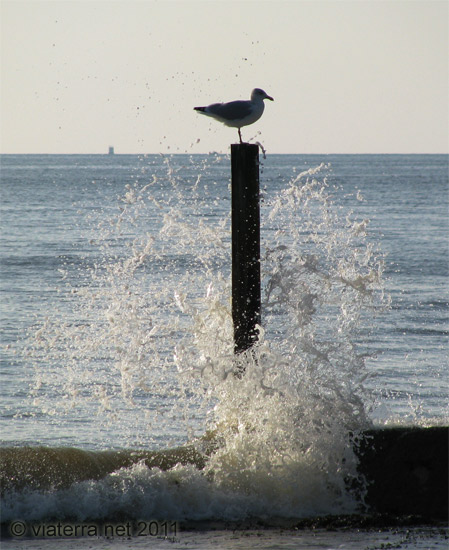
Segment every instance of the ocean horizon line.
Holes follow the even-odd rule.
[[[102,156],[112,157],[123,156],[199,156],[222,155],[230,154],[230,150],[226,152],[212,151],[207,153],[176,153],[170,152],[124,153],[116,152],[112,154],[107,152],[99,153],[74,153],[70,152],[66,153],[50,153],[46,152],[36,153],[0,153],[0,157],[13,156]],[[420,153],[407,153],[403,152],[387,153],[328,153],[324,152],[312,153],[305,153],[301,152],[293,153],[272,153],[265,151],[266,155],[277,156],[449,156],[449,152],[442,153],[434,152],[430,153],[426,152]]]

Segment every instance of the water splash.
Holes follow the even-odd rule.
[[[230,225],[229,202],[213,171],[220,159],[193,168],[191,178],[176,171],[167,159],[165,175],[154,175],[150,183],[129,185],[112,217],[101,214],[95,228],[93,261],[83,266],[82,284],[68,283],[67,297],[73,298],[71,316],[55,315],[35,332],[29,352],[36,364],[35,403],[48,415],[76,408],[87,416],[96,413],[100,423],[115,422],[141,435],[131,440],[132,444],[164,446],[207,434],[208,449],[214,448],[205,468],[206,478],[234,511],[230,514],[295,516],[352,511],[357,504],[348,490],[348,481],[357,479],[357,462],[353,448],[358,433],[369,425],[370,399],[364,384],[367,374],[358,338],[374,311],[387,305],[382,286],[383,259],[366,238],[367,220],[355,220],[335,204],[326,176],[330,167],[322,165],[293,177],[287,186],[267,196],[262,208],[263,319],[258,346],[237,360],[234,356],[230,295]],[[241,378],[234,376],[237,361],[244,362],[245,375]],[[199,439],[196,446],[202,450],[205,439]]]
[[[259,496],[260,501],[278,505],[283,514],[310,507],[310,511],[349,510],[353,504],[346,491],[348,478],[357,478],[356,462],[350,435],[358,433],[370,424],[367,410],[369,399],[363,383],[367,375],[362,354],[356,341],[366,311],[387,305],[381,282],[383,263],[379,254],[365,241],[367,221],[353,221],[349,214],[343,217],[334,205],[323,173],[328,168],[323,165],[296,176],[285,189],[266,204],[263,229],[264,253],[263,268],[265,298],[263,306],[264,316],[258,345],[243,357],[245,374],[242,379],[235,377],[235,359],[232,355],[232,334],[229,308],[223,298],[230,295],[230,288],[208,296],[204,313],[192,312],[195,347],[185,345],[176,358],[181,375],[203,385],[205,395],[217,402],[210,417],[219,446],[205,468],[220,485]]]

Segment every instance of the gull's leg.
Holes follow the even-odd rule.
[[[241,132],[240,128],[238,128],[238,132],[240,140],[241,145],[243,143],[242,140]]]

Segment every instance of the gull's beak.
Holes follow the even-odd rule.
[[[268,99],[272,101],[275,101],[273,100],[275,99],[270,96],[266,95],[266,99]]]

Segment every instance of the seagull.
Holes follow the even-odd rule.
[[[241,128],[257,121],[262,116],[264,109],[264,99],[275,101],[264,90],[257,88],[252,91],[250,100],[239,100],[226,103],[217,103],[204,107],[194,107],[195,110],[204,115],[209,116],[230,127],[237,127],[240,140],[242,144]]]

